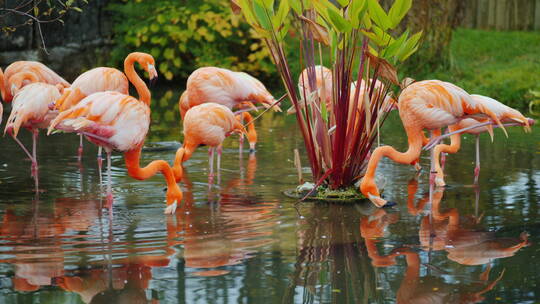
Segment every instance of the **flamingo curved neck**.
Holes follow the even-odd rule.
[[[7,100],[6,101],[7,96],[7,92],[5,84],[5,79],[4,74],[1,68],[0,71],[0,92],[2,100],[6,102]]]
[[[18,87],[21,87],[24,81],[28,80],[33,83],[34,82],[39,82],[39,78],[34,72],[26,71],[25,72],[21,72],[14,75],[11,82]]]
[[[141,168],[140,165],[140,160],[142,145],[137,148],[126,152],[124,154],[125,161],[128,173],[132,177],[139,180],[144,180],[154,176],[157,172],[161,172],[164,176],[166,180],[168,189],[170,189],[176,185],[174,175],[169,165],[166,161],[162,160],[157,160],[153,161],[145,167]]]
[[[142,64],[139,60],[138,56],[135,54],[131,54],[126,57],[124,64],[124,70],[126,75],[128,79],[135,87],[139,96],[138,95],[138,99],[144,102],[150,106],[151,94],[148,88],[144,82],[135,71],[134,64],[136,61]]]

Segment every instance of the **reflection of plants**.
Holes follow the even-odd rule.
[[[340,0],[336,1],[322,0],[309,1],[303,0],[239,0],[232,3],[239,5],[247,21],[257,32],[269,49],[277,69],[285,86],[289,98],[295,107],[298,124],[303,136],[314,179],[335,189],[349,186],[362,177],[369,151],[392,104],[392,99],[386,98],[391,83],[398,84],[396,72],[392,65],[403,61],[417,50],[420,33],[410,36],[408,30],[395,39],[390,32],[397,27],[411,6],[411,0],[396,0],[387,13],[376,0]],[[301,80],[306,84],[302,92],[296,92],[296,76],[291,73],[291,65],[285,51],[286,37],[291,26],[296,27],[300,43],[298,48],[301,68],[307,68],[307,79]],[[332,74],[332,95],[329,102],[320,102],[327,99],[318,95],[326,90],[316,88],[316,74],[314,66],[323,62],[331,62]],[[351,85],[355,80],[358,85]]]
[[[226,2],[218,0],[196,1],[184,1],[180,2],[171,0],[117,0],[111,7],[117,17],[114,28],[117,46],[112,54],[113,60],[120,63],[130,50],[136,50],[150,53],[156,60],[159,71],[168,81],[176,77],[186,77],[196,67],[212,65],[243,70],[248,70],[252,73],[268,73],[274,69],[269,59],[268,52],[259,42],[253,39],[257,34],[247,26],[240,24],[238,16],[234,16]]]
[[[349,206],[327,205],[311,205],[309,215],[298,223],[303,227],[299,230],[298,239],[298,253],[292,280],[283,298],[282,303],[293,302],[298,287],[303,286],[302,303],[318,303],[322,302],[343,303],[364,303],[379,302],[381,294],[376,289],[376,275],[375,270],[371,264],[362,238],[359,232],[359,214]]]
[[[533,110],[533,108],[540,104],[540,91],[538,91],[530,90],[529,93],[532,97],[534,99],[530,101],[529,104],[529,111],[533,114],[535,114]]]

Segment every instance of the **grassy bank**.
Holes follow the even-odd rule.
[[[452,82],[464,88],[470,93],[486,95],[497,99],[510,106],[525,110],[532,96],[527,92],[540,89],[540,32],[501,32],[463,29],[459,29],[455,31],[451,45],[451,63],[448,68],[416,76],[417,79],[425,79],[436,78]]]

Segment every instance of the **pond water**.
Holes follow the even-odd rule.
[[[509,129],[509,139],[498,130],[492,144],[486,134],[482,136],[480,185],[473,188],[474,138],[465,139],[460,154],[448,156],[446,166],[448,188],[435,190],[432,206],[428,202],[427,170],[417,177],[413,168],[384,161],[377,172],[386,178],[385,197],[397,203],[394,208],[376,209],[369,203],[351,204],[299,203],[281,194],[298,183],[293,161],[293,148],[304,148],[293,118],[268,112],[257,123],[259,142],[256,154],[249,155],[246,142],[243,154],[239,153],[237,136],[225,142],[220,180],[208,186],[207,150],[201,147],[185,165],[186,177],[181,184],[186,200],[173,216],[164,216],[164,179],[160,176],[138,182],[127,175],[122,155],[113,155],[113,190],[115,198],[112,217],[103,207],[104,202],[96,164],[96,148],[86,142],[82,164],[77,162],[78,137],[74,135],[41,136],[38,145],[40,192],[34,193],[29,160],[9,137],[0,138],[0,303],[396,303],[538,303],[540,275],[538,262],[540,222],[537,200],[540,195],[540,130],[533,128],[533,134],[525,134],[521,128]],[[176,104],[179,91],[163,91],[153,102],[153,125],[146,142],[181,141]],[[407,142],[396,113],[392,113],[383,130],[382,142],[404,151]],[[173,160],[175,151],[149,151],[142,154],[143,165],[155,159]],[[20,138],[27,144],[30,140],[29,132],[21,131]],[[422,165],[428,169],[428,153],[423,153]],[[528,246],[524,246],[525,233],[529,233]],[[308,176],[307,162],[303,162]]]

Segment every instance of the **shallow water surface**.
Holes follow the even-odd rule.
[[[184,194],[184,203],[174,216],[163,216],[165,183],[161,175],[142,182],[127,176],[122,155],[113,155],[114,214],[105,210],[96,162],[96,148],[86,142],[83,162],[77,163],[78,136],[70,134],[41,136],[38,147],[40,192],[34,193],[29,161],[9,137],[0,139],[0,303],[362,303],[536,303],[540,300],[538,254],[540,176],[539,155],[540,130],[534,128],[532,134],[524,134],[522,129],[510,129],[508,139],[498,130],[493,145],[486,134],[482,137],[480,186],[473,188],[474,137],[465,138],[460,154],[448,156],[446,166],[448,188],[435,190],[430,206],[427,181],[428,154],[422,157],[423,172],[417,177],[413,168],[384,161],[377,172],[386,179],[385,196],[398,204],[394,208],[376,209],[368,203],[347,205],[316,203],[298,203],[281,193],[298,183],[293,162],[293,148],[304,148],[293,117],[269,113],[256,123],[260,138],[256,153],[239,153],[238,138],[233,136],[225,142],[220,179],[209,185],[206,148],[201,147],[185,165],[186,175],[181,184]],[[153,124],[147,142],[181,141],[177,112],[166,110],[177,100],[178,92],[168,92],[154,100]],[[396,114],[392,114],[383,131],[382,142],[404,150],[407,142]],[[141,161],[144,165],[155,159],[174,160],[174,151],[145,151]],[[29,133],[21,130],[20,137],[27,144],[30,140]]]

